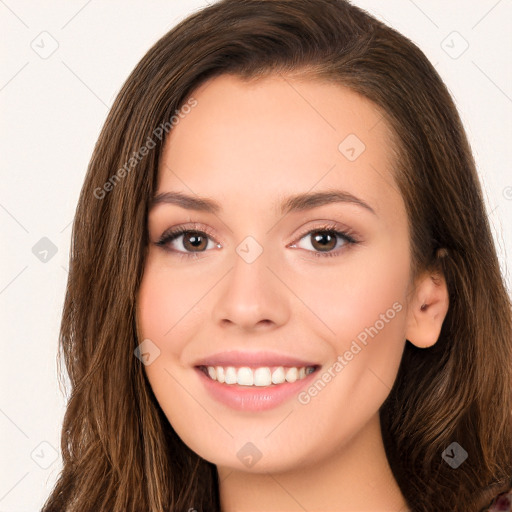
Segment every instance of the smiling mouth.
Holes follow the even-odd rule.
[[[292,383],[303,379],[318,370],[318,365],[311,366],[295,367],[276,366],[270,367],[256,367],[242,366],[238,367],[230,366],[200,366],[196,367],[211,379],[225,385],[235,385],[251,387],[271,387],[280,385],[286,383]]]

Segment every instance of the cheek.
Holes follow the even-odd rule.
[[[146,265],[144,274],[137,297],[137,328],[139,342],[150,340],[150,344],[157,355],[144,369],[156,398],[165,415],[184,441],[192,446],[199,433],[190,428],[187,417],[182,411],[193,410],[197,405],[191,395],[184,391],[190,369],[182,361],[182,357],[186,350],[187,344],[202,323],[197,319],[200,314],[200,299],[214,283],[209,284],[204,281],[169,268],[169,266],[149,256]]]
[[[189,277],[162,263],[158,258],[152,257],[151,252],[146,263],[144,274],[137,297],[137,331],[139,343],[145,343],[149,345],[157,356],[152,359],[151,364],[145,365],[145,370],[152,387],[159,402],[163,405],[170,395],[180,396],[170,392],[169,386],[173,386],[176,382],[172,377],[179,378],[186,366],[180,361],[189,340],[197,328],[198,302],[205,292],[205,284],[201,280]]]
[[[139,340],[149,338],[163,351],[170,355],[174,354],[179,355],[193,327],[200,308],[200,299],[212,285],[208,285],[205,279],[198,279],[193,273],[181,272],[162,263],[150,255],[146,264],[144,275],[139,289],[137,301],[137,320]]]
[[[305,303],[313,305],[312,309],[318,319],[330,332],[329,339],[346,341],[355,338],[361,332],[378,322],[379,332],[401,332],[404,322],[404,315],[397,315],[398,310],[405,310],[407,299],[406,295],[409,279],[409,261],[407,247],[388,247],[389,244],[383,243],[373,249],[357,248],[348,255],[337,268],[317,266],[314,270],[297,275],[293,282],[298,296],[302,297]],[[385,329],[382,328],[381,315],[384,315]],[[333,341],[337,348],[344,348],[337,341]]]
[[[359,430],[379,409],[391,390],[397,374],[405,344],[406,302],[409,262],[407,251],[384,251],[356,252],[337,275],[317,273],[315,279],[302,282],[301,292],[306,301],[316,306],[315,312],[321,320],[317,334],[325,336],[325,325],[329,327],[329,340],[331,359],[322,369],[316,381],[298,399],[310,416],[316,419],[309,427],[313,436],[319,423],[325,425],[324,437],[341,442]]]
[[[338,391],[359,394],[364,401],[375,394],[376,388],[382,387],[383,393],[388,393],[394,382],[405,344],[407,292],[409,279],[409,259],[407,247],[404,242],[403,247],[382,245],[374,251],[359,250],[346,259],[338,272],[333,273],[331,268],[315,272],[314,278],[300,280],[301,287],[299,292],[306,302],[315,305],[315,314],[320,320],[318,333],[330,342],[333,363],[341,355],[343,359],[343,388]],[[329,336],[325,338],[326,327],[328,328]]]

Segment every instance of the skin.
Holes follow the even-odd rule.
[[[208,81],[192,94],[199,104],[181,120],[168,137],[160,163],[157,193],[175,191],[212,198],[223,207],[217,214],[187,210],[175,204],[158,204],[150,210],[148,222],[150,244],[137,302],[138,339],[150,339],[161,352],[145,369],[155,395],[175,431],[191,449],[218,467],[223,511],[407,511],[407,507],[389,467],[383,446],[378,413],[395,380],[406,339],[424,348],[436,342],[449,303],[444,278],[422,274],[411,279],[407,213],[392,176],[391,133],[375,104],[342,86],[313,79],[274,75],[248,83],[235,76],[224,75]],[[235,411],[207,396],[193,366],[197,359],[222,350],[272,350],[318,362],[326,370],[351,347],[352,341],[397,303],[402,307],[307,405],[292,399],[273,409],[256,413]],[[289,195],[339,188],[356,196],[372,207],[376,214],[354,203],[332,203],[282,215],[278,205]],[[183,225],[199,231],[207,228],[213,233],[207,248],[196,257],[180,258],[178,254],[195,251],[182,235],[168,245],[170,252],[154,244],[167,229]],[[318,256],[322,248],[308,232],[323,227],[324,222],[335,223],[340,231],[349,228],[359,243],[351,246],[338,237],[329,248],[334,257]],[[352,162],[337,148],[348,134],[355,134],[367,148]],[[250,265],[235,250],[249,234],[264,250]],[[236,454],[249,441],[263,454],[253,467],[245,467]]]

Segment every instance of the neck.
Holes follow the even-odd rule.
[[[339,450],[315,465],[303,464],[286,472],[276,473],[253,473],[218,467],[221,505],[222,512],[291,512],[309,510],[331,512],[338,511],[407,512],[407,505],[393,476],[386,457],[381,432],[378,414],[367,423],[363,429]]]

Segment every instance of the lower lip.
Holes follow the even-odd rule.
[[[216,400],[234,409],[242,411],[262,411],[271,409],[280,405],[295,396],[317,376],[318,369],[304,378],[296,381],[292,383],[286,382],[282,384],[263,387],[251,386],[242,386],[237,384],[229,385],[224,384],[210,378],[200,368],[195,368],[208,393]]]

